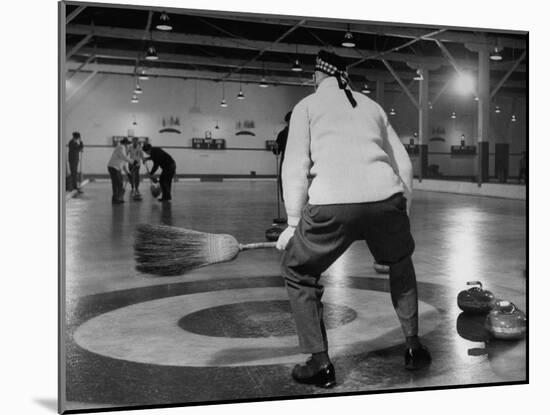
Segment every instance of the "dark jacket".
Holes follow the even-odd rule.
[[[68,147],[69,148],[68,153],[68,158],[70,163],[74,163],[78,162],[79,158],[79,154],[83,149],[84,146],[82,140],[79,144],[75,139],[71,139],[69,142]]]
[[[165,151],[158,147],[151,147],[151,152],[149,158],[154,164],[150,174],[154,174],[159,167],[163,170],[167,170],[174,166],[175,166],[175,162],[173,158]]]

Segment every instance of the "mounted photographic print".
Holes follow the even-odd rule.
[[[528,383],[527,187],[528,183],[528,32],[235,12],[63,1],[59,3],[60,181],[67,190],[60,196],[60,351],[59,411],[63,413],[230,403]]]

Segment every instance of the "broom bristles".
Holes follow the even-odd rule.
[[[239,253],[239,244],[233,236],[224,234],[210,234],[182,228],[160,225],[141,224],[137,227],[134,248],[136,263],[136,269],[141,272],[162,276],[169,276],[180,275],[192,269],[219,262],[224,262],[234,259]]]

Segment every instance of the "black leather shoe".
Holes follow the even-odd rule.
[[[419,347],[413,348],[406,348],[404,357],[405,361],[405,368],[408,370],[416,370],[421,369],[427,367],[431,364],[431,356],[429,350],[425,346],[421,345]]]
[[[305,364],[299,364],[294,367],[292,374],[293,379],[299,383],[309,384],[325,388],[330,388],[336,385],[334,366],[330,363],[320,366],[316,364],[310,357]]]

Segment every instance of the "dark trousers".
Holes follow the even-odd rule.
[[[175,175],[176,167],[175,163],[164,168],[162,168],[162,172],[159,178],[159,183],[161,188],[162,194],[162,199],[167,200],[171,200],[171,186],[174,175]]]
[[[115,202],[122,201],[124,194],[123,181],[123,177],[121,171],[111,167],[107,167],[110,175],[112,186],[112,201]]]
[[[69,167],[71,179],[72,190],[74,190],[78,188],[78,168],[79,160],[77,159],[75,160],[69,160]]]
[[[139,190],[140,178],[139,174],[140,166],[140,165],[136,163],[132,163],[129,168],[129,170],[128,179],[131,185],[132,190]]]
[[[414,250],[414,241],[410,232],[410,225],[406,210],[406,200],[400,192],[384,201],[369,203],[325,205],[305,205],[300,222],[283,255],[281,269],[286,285],[299,339],[300,347],[303,353],[315,353],[329,350],[323,317],[323,306],[321,300],[323,293],[323,287],[319,282],[321,274],[357,240],[365,240],[377,263],[390,265],[390,283],[391,299],[405,335],[409,336],[418,334],[418,306],[416,278],[411,256]]]

